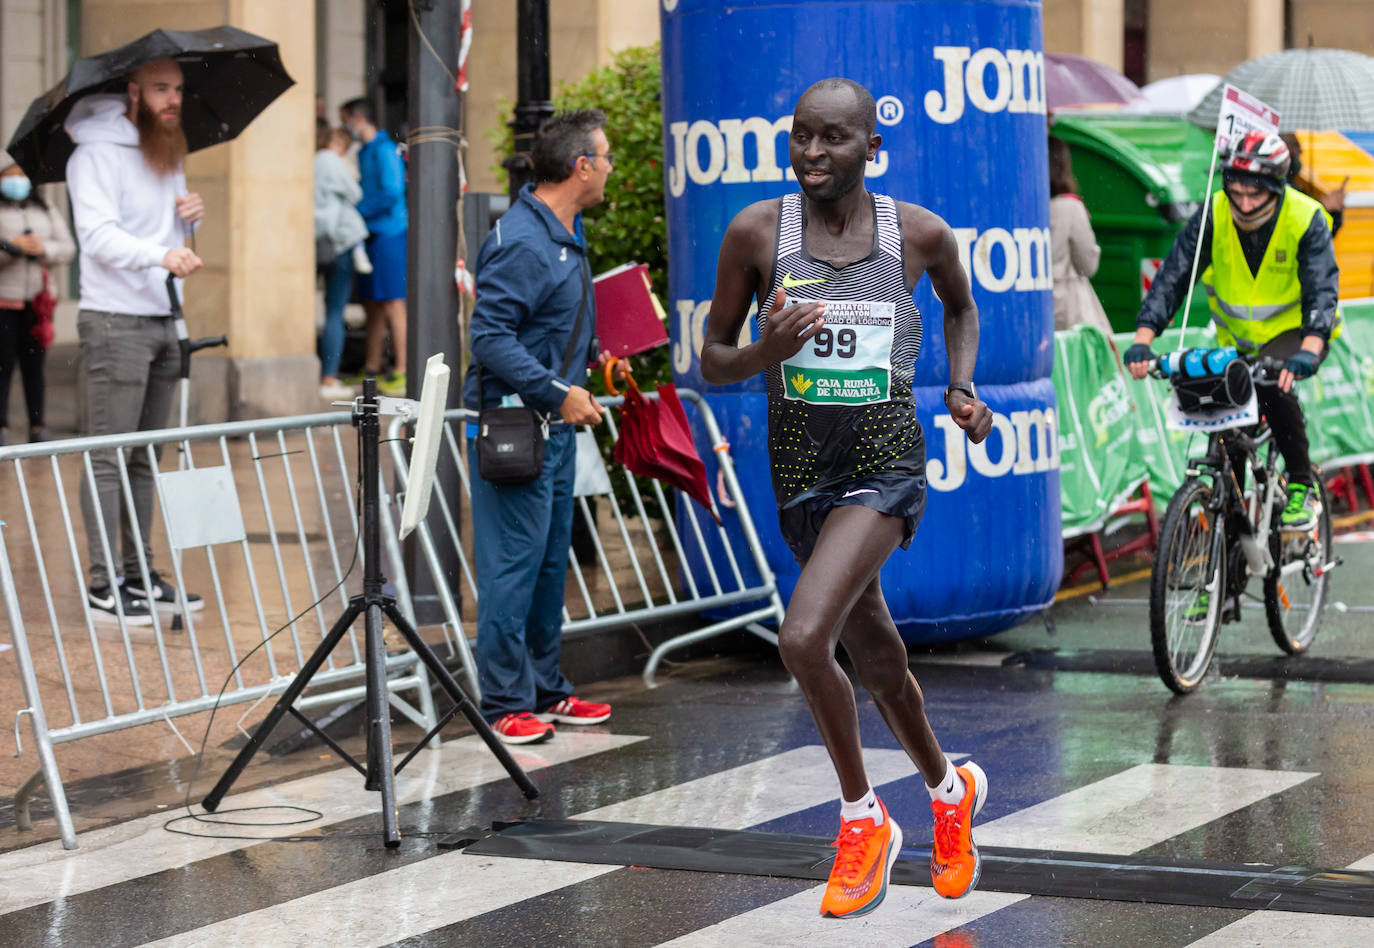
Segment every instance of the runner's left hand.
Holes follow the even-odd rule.
[[[992,412],[983,401],[972,398],[962,391],[956,389],[949,392],[946,398],[946,404],[951,416],[957,425],[966,432],[971,442],[980,443],[987,437],[991,430],[993,418]]]

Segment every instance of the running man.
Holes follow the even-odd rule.
[[[854,690],[834,655],[842,642],[860,680],[928,785],[935,820],[931,870],[934,887],[943,897],[958,898],[976,886],[981,869],[970,825],[987,797],[987,777],[972,761],[957,767],[945,757],[925,715],[923,697],[881,591],[879,571],[896,546],[908,547],[926,505],[924,438],[910,391],[923,328],[912,290],[927,272],[945,308],[944,328],[952,381],[944,395],[951,417],[977,443],[991,430],[992,414],[972,385],[980,329],[976,309],[951,228],[931,211],[866,191],[863,172],[880,147],[874,98],[863,85],[835,77],[811,86],[796,103],[788,153],[802,192],[753,204],[735,217],[722,240],[717,280],[701,355],[701,374],[712,384],[729,384],[766,372],[771,468],[783,536],[803,569],[778,636],[782,660],[801,688],[839,778],[843,799],[836,857],[819,911],[832,918],[863,915],[881,902],[902,841],[901,831],[874,792],[864,771]],[[760,339],[738,349],[736,343],[753,298],[758,297]]]

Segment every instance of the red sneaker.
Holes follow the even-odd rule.
[[[612,707],[608,704],[588,702],[573,696],[563,699],[539,715],[539,720],[576,725],[589,725],[602,723],[610,717]]]
[[[509,744],[539,743],[551,740],[555,732],[554,726],[539,720],[529,712],[505,714],[492,725],[493,730],[502,741]]]

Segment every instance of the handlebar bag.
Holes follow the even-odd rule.
[[[1248,364],[1242,360],[1234,359],[1226,363],[1220,371],[1194,375],[1175,372],[1171,374],[1171,382],[1175,391],[1179,409],[1185,413],[1213,413],[1244,407],[1249,401],[1253,392],[1253,384]]]

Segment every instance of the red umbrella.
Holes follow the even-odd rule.
[[[620,430],[613,454],[614,459],[632,472],[661,481],[685,492],[709,511],[719,525],[721,520],[711,495],[702,461],[697,451],[684,409],[673,384],[665,383],[659,386],[656,399],[648,399],[641,392],[628,370],[623,370],[626,389],[620,413]],[[621,360],[610,359],[604,368],[607,391],[613,395],[622,394],[614,387],[612,376],[614,365]]]
[[[1052,110],[1070,107],[1109,104],[1123,104],[1144,98],[1143,94],[1137,85],[1119,72],[1104,64],[1081,56],[1045,53],[1045,88],[1047,109]]]

